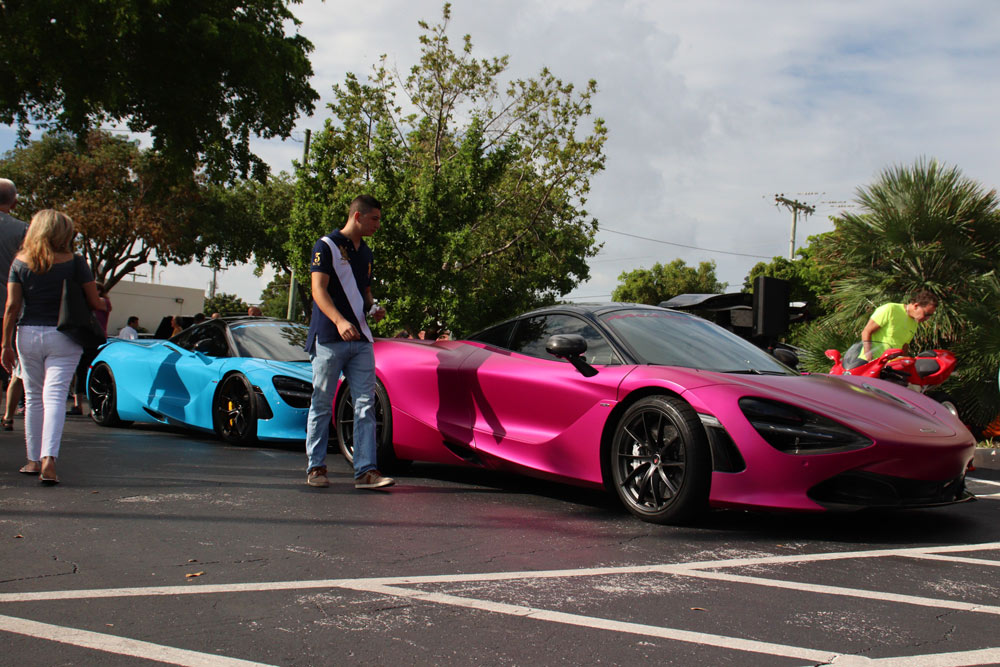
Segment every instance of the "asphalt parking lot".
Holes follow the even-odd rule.
[[[304,486],[304,456],[297,447],[231,448],[212,438],[160,428],[102,429],[79,417],[70,417],[60,462],[61,485],[49,489],[16,472],[23,460],[22,423],[0,441],[0,663],[21,665],[135,665],[155,662],[186,665],[449,664],[1000,665],[1000,471],[982,468],[971,474],[979,502],[932,510],[842,515],[776,515],[716,511],[695,527],[663,527],[638,522],[601,493],[484,472],[415,464],[389,492],[355,492],[346,463],[331,458],[331,489]]]

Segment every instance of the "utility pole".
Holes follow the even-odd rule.
[[[809,215],[815,213],[815,207],[803,203],[796,200],[787,198],[782,194],[775,194],[776,206],[783,206],[790,210],[793,215],[791,227],[790,242],[788,260],[794,260],[796,230],[799,213],[802,213],[803,219]]]
[[[209,297],[211,300],[215,297],[217,285],[217,272],[226,270],[226,269],[211,265],[207,265],[201,264],[205,268],[212,268],[212,279],[210,284]]]
[[[294,312],[297,289],[297,282],[295,277],[294,266],[290,273],[286,319],[292,320]],[[303,168],[308,164],[308,156],[310,144],[311,130],[307,128],[305,131],[305,136],[303,156]]]

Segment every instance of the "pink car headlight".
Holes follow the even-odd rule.
[[[787,454],[804,455],[836,453],[861,449],[874,444],[871,439],[845,426],[825,417],[791,405],[771,400],[746,397],[739,400],[739,405],[744,415],[762,438],[774,448]]]

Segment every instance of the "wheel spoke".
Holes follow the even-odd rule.
[[[653,507],[656,508],[661,505],[661,501],[657,491],[657,487],[655,475],[660,471],[656,466],[650,466],[649,474],[646,477],[646,481],[649,487]]]
[[[643,447],[644,445],[643,440],[639,438],[630,430],[627,425],[624,430],[627,435],[634,441],[637,446]]]
[[[644,454],[639,454],[619,453],[618,455],[620,459],[630,459],[642,463],[647,463],[652,462],[654,458],[652,455]]]
[[[678,487],[674,484],[666,473],[662,468],[658,468],[658,472],[659,476],[670,493],[669,497],[675,497],[678,491]]]
[[[622,482],[621,485],[624,489],[631,486],[638,486],[636,483],[637,478],[643,474],[648,467],[648,465],[640,465],[633,468]]]
[[[642,422],[643,428],[645,432],[645,438],[641,442],[648,447],[656,442],[650,431],[648,420],[648,412],[644,412],[642,415]]]

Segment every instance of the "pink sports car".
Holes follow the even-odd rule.
[[[403,461],[423,461],[508,470],[569,483],[605,488],[617,495],[628,510],[643,520],[664,523],[687,522],[708,506],[811,511],[876,507],[926,507],[972,500],[963,483],[976,441],[960,421],[935,401],[898,385],[871,378],[800,374],[725,329],[695,316],[658,307],[629,304],[555,306],[526,313],[460,341],[380,339],[374,344],[377,370],[376,409],[379,465],[388,468]],[[336,437],[345,456],[351,459],[353,431],[349,386],[342,384],[335,402]]]

